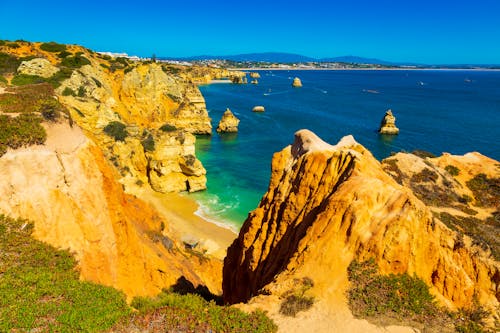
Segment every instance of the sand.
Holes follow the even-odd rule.
[[[153,205],[168,223],[169,232],[179,240],[190,243],[198,243],[198,247],[205,249],[207,254],[222,260],[226,255],[226,249],[233,241],[237,237],[236,233],[228,228],[225,228],[208,221],[195,214],[199,207],[196,202],[185,195],[174,193],[164,194],[156,192],[148,187],[141,187],[133,190],[132,192],[141,199]]]

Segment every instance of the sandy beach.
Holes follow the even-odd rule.
[[[134,190],[135,195],[154,206],[157,210],[165,219],[168,223],[168,232],[176,238],[184,242],[193,243],[198,243],[198,248],[205,250],[207,254],[222,260],[225,257],[227,248],[237,236],[235,232],[227,228],[222,227],[210,222],[195,214],[199,206],[194,200],[184,195],[175,193],[162,194],[154,191],[150,188],[143,188]]]

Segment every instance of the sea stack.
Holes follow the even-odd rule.
[[[380,134],[396,135],[399,133],[399,129],[395,126],[395,123],[396,119],[392,113],[392,110],[388,109],[390,110],[387,110],[383,119],[382,119],[379,131]]]
[[[256,79],[255,79],[251,81],[251,84],[258,84],[258,80]]]
[[[252,112],[264,112],[265,110],[264,106],[255,106],[252,110]]]
[[[261,77],[259,73],[257,72],[250,72],[250,77],[256,79],[257,79]]]
[[[227,108],[222,117],[220,121],[216,130],[219,133],[233,133],[238,131],[238,127],[240,120],[235,116],[234,115],[229,108]]]
[[[296,88],[301,87],[302,87],[302,84],[300,78],[296,77],[295,77],[293,81],[292,86]]]

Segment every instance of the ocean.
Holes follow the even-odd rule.
[[[335,144],[344,136],[352,134],[356,140],[367,148],[380,160],[395,152],[403,151],[424,150],[439,156],[442,152],[460,154],[476,151],[500,161],[500,71],[418,70],[386,70],[282,71],[258,71],[261,76],[258,85],[215,84],[200,86],[214,127],[214,133],[211,137],[201,136],[197,138],[196,153],[207,170],[207,191],[190,194],[200,205],[199,214],[208,219],[224,223],[236,230],[240,228],[250,211],[256,208],[268,185],[272,155],[293,142],[295,131],[305,128],[311,130],[328,143]],[[218,122],[227,107],[241,120],[238,133],[220,135],[215,132]],[[376,132],[387,109],[392,109],[400,134],[396,136],[383,136]],[[303,88],[291,88],[293,77],[299,77],[303,84]],[[263,113],[254,113],[251,108],[260,104],[267,110]]]

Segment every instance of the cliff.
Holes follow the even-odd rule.
[[[79,128],[62,123],[45,124],[47,132],[47,140],[44,146],[35,146],[8,151],[0,160],[0,212],[9,216],[26,218],[35,221],[34,237],[57,247],[71,249],[79,262],[80,275],[83,279],[115,287],[125,292],[129,298],[138,295],[153,295],[176,283],[182,276],[195,284],[207,285],[214,293],[220,289],[217,283],[221,262],[198,256],[184,250],[183,244],[172,237],[168,221],[163,219],[153,208],[134,196],[123,193],[122,185],[116,181],[117,174],[107,162],[98,146],[88,139]]]
[[[251,301],[249,306],[262,305],[270,309],[271,316],[279,322],[278,305],[291,291],[301,288],[301,281],[307,281],[307,294],[316,299],[313,309],[285,327],[298,331],[300,327],[317,327],[318,313],[325,322],[322,330],[327,330],[330,325],[339,325],[338,313],[346,312],[347,268],[353,259],[363,261],[373,258],[383,274],[404,273],[414,274],[426,283],[441,304],[453,309],[471,306],[474,298],[491,311],[498,309],[499,262],[492,257],[490,252],[477,245],[468,236],[457,233],[435,218],[427,206],[415,196],[409,188],[400,185],[383,170],[380,163],[363,147],[351,137],[344,137],[336,146],[328,145],[307,129],[295,134],[295,142],[273,156],[270,185],[257,209],[250,213],[237,238],[229,248],[224,262],[223,279],[224,301],[230,304]]]
[[[205,170],[200,162],[196,159],[193,134],[211,134],[212,130],[204,99],[196,85],[202,77],[216,78],[230,73],[221,69],[192,68],[151,62],[136,62],[123,58],[112,58],[75,45],[64,45],[53,43],[38,43],[18,42],[16,49],[1,44],[0,51],[8,59],[6,68],[0,68],[0,73],[9,83],[18,84],[49,82],[55,87],[59,101],[69,109],[72,118],[103,151],[105,155],[119,171],[120,181],[128,188],[149,182],[156,190],[164,192],[194,191],[206,189]],[[117,127],[122,127],[120,136],[108,134],[116,132]],[[186,169],[186,161],[193,163]]]

